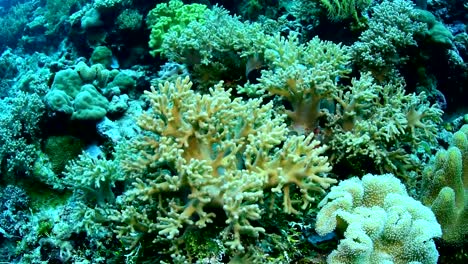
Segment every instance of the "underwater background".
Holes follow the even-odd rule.
[[[468,2],[464,0],[252,0],[228,1],[69,0],[0,0],[0,263],[335,263],[468,263]]]

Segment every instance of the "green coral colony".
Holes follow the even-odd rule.
[[[0,263],[316,263],[395,264],[468,263],[468,18],[468,6],[464,1],[388,0],[247,0],[237,1],[35,0],[0,1],[0,77]]]

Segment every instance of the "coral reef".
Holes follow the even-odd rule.
[[[327,263],[467,263],[466,244],[467,127],[468,47],[468,17],[464,1],[358,0],[187,0],[146,1],[138,0],[0,0],[0,210],[0,263]]]
[[[279,95],[293,109],[285,111],[291,120],[291,129],[300,134],[307,134],[321,129],[322,140],[330,145],[333,152],[332,160],[337,163],[343,160],[349,164],[362,164],[357,160],[367,160],[365,169],[382,173],[393,172],[404,178],[408,170],[421,170],[420,163],[410,156],[416,152],[416,143],[425,141],[433,144],[442,113],[438,106],[427,104],[425,94],[406,94],[403,79],[395,77],[393,82],[381,85],[368,73],[363,73],[359,79],[352,79],[351,85],[345,87],[339,83],[349,75],[350,52],[348,47],[320,40],[315,38],[305,44],[300,44],[296,34],[292,34],[287,38],[279,36],[266,44],[265,59],[271,64],[270,69],[264,71],[256,84],[248,84],[238,90],[251,95],[260,95],[266,91],[271,95]],[[362,173],[361,169],[355,166],[351,169]],[[407,146],[406,150],[400,146]]]

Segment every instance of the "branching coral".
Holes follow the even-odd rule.
[[[184,5],[182,1],[178,0],[172,0],[167,3],[163,3],[159,4],[149,12],[146,21],[147,26],[151,30],[149,46],[152,50],[150,53],[154,56],[165,50],[161,46],[169,31],[172,31],[172,34],[180,34],[188,25],[191,21],[204,21],[205,11],[207,10],[207,6],[200,4],[196,4]]]
[[[258,53],[263,53],[264,47],[269,38],[264,34],[261,24],[255,23],[241,22],[238,16],[230,16],[228,11],[220,7],[215,7],[211,10],[206,11],[202,21],[195,21],[187,25],[182,31],[170,30],[165,37],[161,47],[163,55],[169,59],[178,62],[183,60],[192,64],[199,63],[206,65],[216,62],[227,63],[224,61],[228,56],[245,57]]]
[[[134,187],[127,191],[121,205],[122,209],[114,219],[126,223],[119,226],[121,238],[133,240],[133,246],[148,233],[158,233],[155,241],[170,240],[176,248],[185,226],[205,227],[224,218],[227,226],[222,233],[224,243],[233,250],[244,250],[240,235],[258,236],[264,229],[251,223],[263,216],[262,204],[268,192],[282,193],[285,213],[296,212],[291,192],[298,189],[303,196],[302,206],[307,206],[317,192],[321,193],[336,181],[322,175],[331,169],[325,157],[321,156],[326,147],[321,145],[310,136],[292,136],[286,139],[287,130],[284,124],[284,116],[275,114],[271,103],[262,106],[260,99],[243,101],[239,98],[230,99],[230,92],[224,90],[220,84],[211,89],[209,94],[201,95],[190,90],[192,83],[187,79],[177,79],[176,84],[166,83],[147,93],[153,109],[141,117],[138,123],[146,133],[119,155],[125,169],[135,180]],[[154,203],[160,204],[155,210]]]
[[[368,164],[374,164],[370,169],[381,173],[391,171],[402,177],[410,167],[414,168],[419,165],[418,161],[413,161],[411,155],[415,150],[417,143],[423,141],[434,142],[436,126],[441,120],[442,111],[437,106],[428,104],[424,94],[406,94],[403,81],[395,77],[393,83],[378,85],[375,79],[368,73],[363,73],[360,79],[353,79],[347,87],[338,82],[348,76],[350,57],[348,48],[340,45],[327,42],[315,38],[305,44],[299,42],[297,34],[290,34],[287,38],[279,36],[268,42],[264,57],[270,63],[270,69],[264,70],[257,84],[248,84],[243,87],[238,87],[240,91],[256,95],[266,92],[278,96],[292,109],[285,110],[291,121],[291,128],[299,134],[307,134],[318,130],[323,141],[331,146],[332,162],[346,161],[350,164],[363,164],[363,160]],[[362,173],[359,168],[352,168],[357,170]]]
[[[413,5],[410,1],[400,0],[395,1],[384,1],[373,9],[372,17],[369,21],[367,30],[362,33],[358,41],[352,45],[353,56],[356,64],[362,67],[366,71],[372,71],[375,77],[382,78],[389,77],[396,66],[404,64],[408,57],[404,55],[403,50],[408,47],[417,45],[413,37],[416,34],[422,34],[426,29],[426,25],[416,20],[418,14],[413,7]]]
[[[321,100],[328,98],[339,89],[337,82],[340,77],[344,77],[349,71],[348,67],[349,61],[348,49],[341,45],[325,41],[315,38],[305,44],[300,44],[296,33],[291,33],[287,38],[277,35],[267,43],[267,48],[265,52],[265,58],[271,65],[269,70],[263,72],[258,84],[250,85],[240,88],[241,91],[251,94],[260,94],[266,91],[273,95],[278,95],[290,103],[292,110],[287,112],[288,116],[293,120],[292,128],[302,134],[307,131],[309,132],[316,128],[318,123],[318,119],[323,115],[320,105]]]
[[[115,187],[115,183],[124,179],[124,175],[122,173],[117,161],[111,160],[107,160],[101,157],[93,157],[85,152],[79,156],[77,160],[73,160],[68,164],[66,165],[64,173],[65,177],[63,180],[65,184],[75,189],[80,189],[85,192],[89,200],[96,201],[99,205],[103,205],[106,202],[114,202],[115,198],[112,188]]]
[[[442,112],[437,105],[431,105],[427,102],[425,94],[405,94],[403,81],[381,85],[377,85],[374,79],[368,73],[362,75],[360,79],[353,79],[348,91],[341,91],[333,96],[337,104],[334,114],[330,116],[329,128],[331,133],[329,143],[335,155],[336,161],[347,160],[351,163],[358,160],[369,159],[374,163],[374,169],[382,173],[391,171],[399,176],[404,176],[406,171],[410,169],[421,169],[418,162],[412,158],[411,154],[415,153],[417,144],[423,142],[435,143],[435,136],[437,132],[437,126],[441,121]],[[367,166],[366,170],[371,169]]]
[[[0,100],[0,110],[2,114],[0,116],[0,163],[3,169],[9,173],[20,172],[28,174],[32,172],[34,162],[37,157],[36,143],[38,130],[38,124],[41,120],[45,108],[43,102],[37,94],[29,94],[22,92],[17,92],[14,97],[8,97]]]

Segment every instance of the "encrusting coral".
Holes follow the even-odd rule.
[[[113,210],[113,218],[118,224],[120,237],[132,241],[130,246],[135,245],[146,235],[153,233],[158,234],[154,241],[170,241],[173,245],[172,252],[182,243],[178,239],[186,226],[206,227],[212,222],[224,219],[227,225],[222,234],[225,244],[233,250],[244,250],[240,235],[257,236],[265,230],[251,222],[261,218],[264,212],[262,206],[268,196],[273,203],[277,193],[283,196],[283,212],[296,213],[292,191],[299,190],[302,197],[303,208],[315,199],[314,193],[321,193],[337,180],[325,177],[331,168],[323,154],[326,148],[310,136],[286,136],[288,131],[284,123],[284,116],[274,113],[271,103],[262,105],[260,98],[243,101],[239,98],[231,99],[230,91],[225,91],[220,84],[210,89],[210,94],[202,95],[190,90],[192,84],[188,78],[177,80],[175,84],[167,82],[147,93],[153,109],[139,118],[138,122],[145,135],[120,149],[118,156],[127,173],[135,182],[119,201],[121,210]]]

